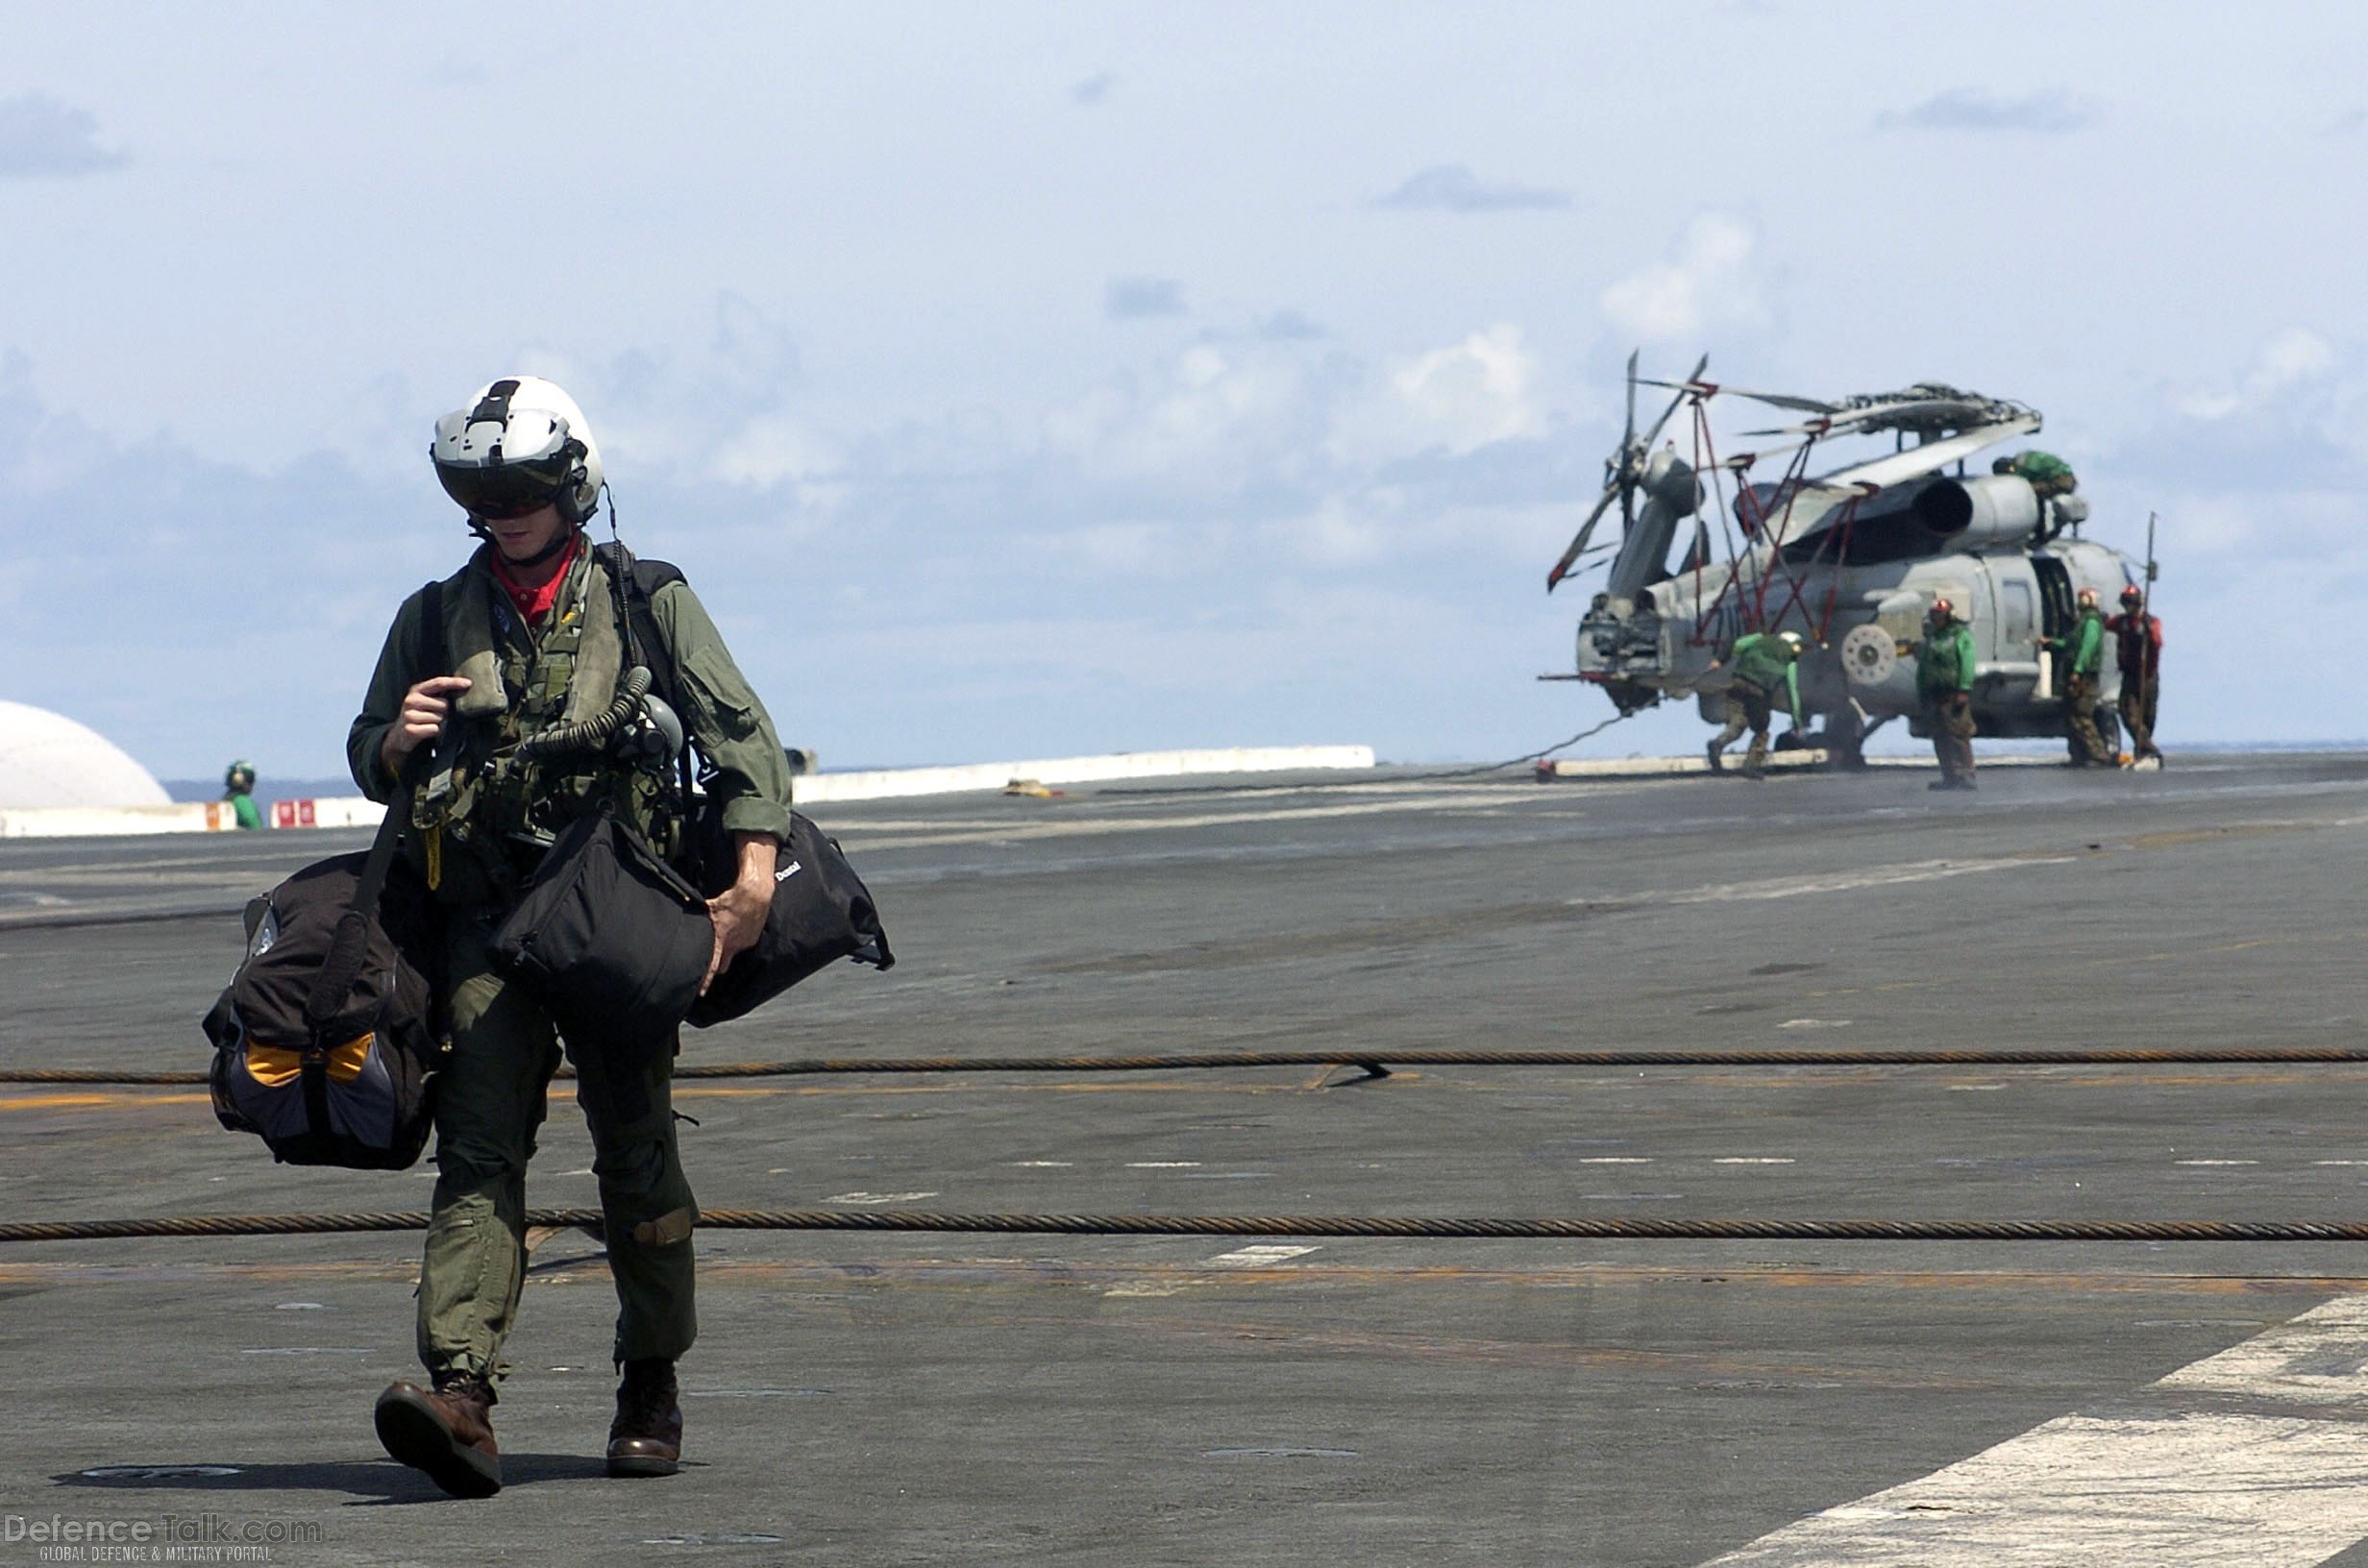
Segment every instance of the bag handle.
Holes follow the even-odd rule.
[[[382,896],[406,818],[407,800],[427,749],[414,747],[399,775],[397,789],[382,819],[347,909],[341,914],[328,952],[308,994],[305,1010],[306,1025],[315,1033],[337,1012],[354,984],[367,956],[368,927]],[[439,673],[447,662],[442,623],[442,581],[430,581],[422,591],[417,668]]]

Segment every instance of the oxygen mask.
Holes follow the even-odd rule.
[[[611,755],[654,772],[665,772],[682,750],[685,732],[680,720],[673,708],[654,694],[645,694],[640,700],[639,711],[618,732],[610,747]]]

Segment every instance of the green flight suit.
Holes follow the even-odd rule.
[[[1976,673],[1976,648],[1969,627],[1954,619],[1938,631],[1930,629],[1917,651],[1916,685],[1944,785],[1968,786],[1976,773],[1971,742],[1977,730],[1970,709],[1970,695]]]
[[[2067,637],[2048,639],[2046,645],[2060,662],[2062,693],[2069,759],[2074,766],[2116,766],[2119,758],[2108,748],[2095,723],[2105,632],[2103,617],[2096,605],[2085,605]]]
[[[418,1298],[417,1351],[431,1373],[456,1368],[495,1382],[506,1371],[500,1349],[515,1319],[525,1269],[525,1177],[561,1051],[550,1017],[488,968],[484,950],[538,853],[506,830],[555,830],[569,816],[612,799],[632,818],[646,811],[649,777],[588,762],[589,772],[552,778],[528,771],[509,791],[478,782],[438,795],[425,782],[400,802],[379,751],[410,686],[433,674],[461,673],[474,684],[454,699],[452,731],[470,780],[515,748],[522,712],[566,723],[611,700],[624,644],[604,566],[581,551],[540,627],[526,627],[485,564],[487,547],[443,586],[445,668],[416,669],[422,603],[416,593],[399,610],[348,738],[349,766],[366,796],[414,815],[405,850],[430,879],[445,911],[452,1048],[438,1078],[436,1179]],[[617,1360],[680,1357],[696,1336],[691,1231],[698,1210],[678,1159],[670,1094],[672,1042],[648,1052],[646,1105],[625,1112],[599,1073],[580,1075],[577,1092],[592,1136],[607,1247],[620,1307],[612,1354]],[[652,596],[652,617],[678,662],[684,726],[718,771],[706,786],[721,801],[728,829],[787,838],[791,783],[775,728],[689,587],[675,582]]]
[[[1786,689],[1794,730],[1804,728],[1800,703],[1797,664],[1799,649],[1779,636],[1754,632],[1738,638],[1731,652],[1733,677],[1725,698],[1724,727],[1710,744],[1709,756],[1714,770],[1722,753],[1749,728],[1753,738],[1742,767],[1747,776],[1757,774],[1765,763],[1774,689],[1781,679]]]

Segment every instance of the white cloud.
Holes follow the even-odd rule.
[[[2309,561],[2317,568],[2308,576],[2319,578],[2339,568],[2356,568],[2368,558],[2368,548],[2359,541],[2357,496],[2353,491],[2304,488],[2279,491],[2172,491],[2163,501],[2158,550],[2161,558],[2175,562],[2185,557],[2240,555],[2261,563]]]
[[[1146,378],[1121,376],[1046,419],[1046,448],[1104,482],[1157,480],[1178,499],[1235,494],[1250,482],[1287,469],[1317,447],[1328,420],[1329,390],[1301,355],[1280,345],[1196,343]]]
[[[1460,454],[1494,441],[1539,434],[1545,423],[1532,397],[1538,368],[1518,326],[1505,322],[1468,335],[1463,342],[1427,353],[1393,370],[1390,385],[1414,432],[1422,445],[1442,445]]]
[[[845,502],[850,491],[844,471],[846,461],[834,443],[792,416],[774,412],[749,420],[714,449],[709,465],[714,477],[733,485],[761,488],[791,481],[801,508],[833,509]]]
[[[828,438],[787,409],[801,383],[801,357],[795,332],[742,296],[725,290],[715,296],[713,331],[703,345],[687,349],[628,350],[595,361],[542,344],[531,345],[502,369],[544,376],[571,391],[592,424],[613,478],[665,468],[685,479],[712,479],[745,487],[797,478],[802,484],[842,467],[842,457]]]
[[[2292,386],[2328,380],[2338,365],[2335,351],[2316,333],[2300,327],[2288,327],[2264,343],[2244,378],[2232,388],[2192,391],[2177,400],[2177,410],[2194,420],[2211,422],[2257,409]]]
[[[1729,215],[1708,211],[1691,220],[1671,259],[1653,263],[1610,285],[1600,298],[1604,313],[1625,335],[1645,341],[1696,340],[1720,328],[1758,326],[1767,319],[1756,259],[1757,233],[1749,223]]]
[[[1074,576],[1172,576],[1181,573],[1193,551],[1179,542],[1178,529],[1167,523],[1123,521],[1097,524],[1061,532],[1030,535],[1021,542],[1045,570]]]

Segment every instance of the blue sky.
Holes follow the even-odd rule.
[[[81,8],[0,9],[0,607],[12,657],[0,693],[92,723],[162,776],[209,776],[240,752],[280,777],[328,774],[394,602],[467,547],[423,458],[431,422],[495,374],[534,370],[571,388],[600,434],[629,543],[685,567],[790,740],[849,765],[1207,745],[1363,740],[1394,759],[1485,759],[1537,748],[1594,719],[1600,698],[1532,677],[1567,665],[1581,593],[1542,591],[1617,433],[1620,361],[1640,344],[1648,367],[1832,395],[1933,378],[2036,404],[2097,509],[2092,534],[2134,548],[2163,514],[2166,739],[2303,741],[2367,734],[2342,663],[2368,570],[2359,526],[2368,427],[2357,202],[2368,153],[2368,12],[2340,7],[1774,5],[723,8],[103,6],[102,48]],[[1594,750],[1692,747],[1702,730],[1685,709],[1614,730]]]

